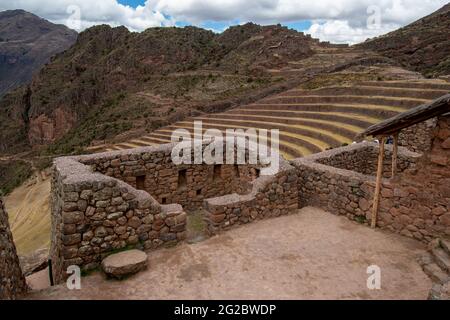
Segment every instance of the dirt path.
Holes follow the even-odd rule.
[[[63,285],[30,294],[30,299],[213,299],[426,299],[431,283],[415,259],[424,249],[422,244],[404,237],[369,228],[314,208],[304,208],[297,214],[256,222],[227,232],[199,243],[182,245],[149,253],[149,269],[122,281],[105,280],[100,272],[83,278],[81,290],[69,291]],[[368,290],[366,268],[374,263],[381,268],[381,290]]]

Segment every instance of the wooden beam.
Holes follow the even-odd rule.
[[[398,150],[398,137],[399,133],[398,132],[393,135],[393,145],[392,164],[392,171],[391,178],[394,178],[396,174],[397,170],[397,166]]]
[[[381,186],[381,182],[383,174],[383,166],[384,154],[385,140],[385,136],[382,136],[379,143],[379,149],[378,162],[377,173],[375,191],[373,203],[371,222],[371,227],[374,228],[376,227],[376,223],[379,203],[379,197]]]

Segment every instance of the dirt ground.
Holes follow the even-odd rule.
[[[121,281],[107,280],[98,272],[82,278],[81,290],[69,290],[63,285],[31,293],[27,298],[32,299],[426,299],[432,283],[421,269],[415,258],[425,250],[421,243],[401,236],[369,228],[315,208],[300,209],[298,214],[260,221],[231,230],[201,242],[181,245],[171,248],[149,252],[149,266],[147,270]],[[381,267],[381,290],[371,290],[367,289],[367,268],[370,264]]]

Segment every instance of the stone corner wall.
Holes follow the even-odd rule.
[[[152,196],[145,192],[134,188],[123,181],[93,171],[91,167],[80,162],[80,157],[66,157],[55,159],[53,169],[51,206],[52,210],[52,237],[50,254],[54,269],[55,283],[61,282],[65,277],[65,271],[69,265],[77,265],[85,269],[92,269],[97,267],[103,258],[112,252],[129,247],[138,247],[146,249],[154,249],[163,245],[175,243],[184,239],[186,235],[186,214],[181,206],[176,204],[160,205]]]
[[[437,118],[432,118],[402,130],[399,135],[399,145],[404,147],[415,152],[424,153],[430,151],[431,142],[433,138],[433,131],[436,125]]]
[[[299,173],[298,185],[299,197],[299,207],[312,206],[319,207],[329,212],[340,215],[344,215],[350,219],[359,221],[365,223],[369,223],[371,216],[370,210],[373,192],[375,185],[375,178],[356,171],[335,167],[331,164],[338,163],[354,163],[352,156],[356,155],[360,156],[365,154],[370,157],[374,154],[361,152],[357,150],[366,150],[370,147],[375,147],[375,144],[367,143],[360,143],[327,151],[302,158],[296,159],[291,162],[297,169]],[[359,168],[360,171],[367,171],[363,168]],[[367,161],[368,165],[370,166],[371,161]],[[364,163],[357,160],[358,163]]]
[[[9,225],[8,216],[1,199],[0,200],[0,300],[6,300],[15,299],[26,293],[27,289],[25,278],[22,272],[11,232]]]
[[[421,166],[421,162],[429,155],[422,156],[399,147],[399,159],[403,158],[405,163],[409,163],[396,179],[383,178],[381,190],[379,210],[377,220],[377,226],[421,241],[428,242],[435,238],[450,235],[450,188],[444,184],[442,179],[432,175],[429,168]],[[299,173],[298,187],[299,193],[299,206],[316,206],[335,214],[342,215],[362,223],[369,224],[372,217],[372,207],[375,184],[375,172],[371,175],[332,166],[335,161],[333,157],[339,158],[338,163],[365,163],[359,158],[364,156],[376,158],[377,152],[367,152],[367,147],[379,148],[376,144],[361,143],[346,147],[340,148],[291,161]],[[411,179],[411,172],[418,172],[423,174]],[[448,172],[449,167],[439,169]],[[356,153],[358,160],[351,159]],[[374,160],[366,159],[369,165]],[[348,159],[341,159],[342,155]]]
[[[277,174],[266,176],[261,176],[253,181],[251,191],[246,194],[236,194],[236,193],[214,198],[206,199],[203,206],[206,213],[205,219],[207,224],[209,233],[214,234],[238,225],[244,224],[261,219],[294,213],[298,207],[297,176],[296,169],[283,159],[280,159],[280,168]]]

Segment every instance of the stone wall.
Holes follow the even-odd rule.
[[[342,169],[354,171],[366,175],[373,175],[377,172],[378,154],[378,148],[371,144],[355,144],[342,148],[329,150],[316,157],[312,157],[316,162]],[[411,156],[411,154],[406,152],[398,153],[397,166],[398,172],[402,172],[413,165],[416,158]],[[391,177],[392,155],[392,145],[385,145],[385,154],[383,164],[383,177]]]
[[[261,194],[262,187],[256,188],[253,182],[257,180],[261,168],[257,165],[195,164],[174,164],[171,158],[172,144],[163,145],[89,155],[59,158],[55,160],[52,182],[52,240],[51,255],[55,272],[55,281],[60,282],[65,277],[64,270],[71,265],[77,265],[85,269],[96,268],[104,257],[112,252],[129,247],[141,247],[145,249],[154,249],[166,244],[173,244],[186,238],[186,215],[181,204],[188,209],[201,208],[205,199],[230,194],[237,196],[253,195],[256,189]],[[299,201],[284,201],[296,206]],[[278,206],[283,198],[274,200]],[[292,197],[297,194],[291,189]],[[268,190],[263,193],[271,194]]]
[[[298,206],[297,173],[294,167],[290,165],[285,161],[281,159],[279,172],[273,176],[262,176],[253,181],[251,192],[242,195],[236,194],[232,194],[204,200],[204,208],[206,212],[206,221],[208,225],[208,229],[211,234],[228,229],[234,226],[251,222],[255,220],[295,213]]]
[[[149,193],[160,203],[164,204],[175,203],[180,204],[187,209],[195,209],[201,207],[204,199],[234,193],[243,194],[249,191],[251,181],[257,177],[258,168],[256,166],[219,164],[215,165],[197,164],[187,164],[175,165],[171,159],[172,144],[166,144],[150,149],[144,152],[139,149],[135,149],[118,153],[107,153],[96,155],[79,157],[79,161],[92,167],[94,171],[119,179],[136,188],[144,190]]]
[[[436,125],[437,118],[433,118],[404,129],[400,132],[399,137],[398,144],[407,148],[412,151],[420,153],[424,153],[430,150],[431,143],[433,136],[433,131]]]
[[[293,213],[300,207],[315,206],[366,224],[370,224],[379,144],[364,142],[323,152],[288,162],[280,158],[280,170],[274,176],[259,176],[260,167],[248,165],[225,165],[209,164],[175,165],[171,160],[172,144],[91,155],[59,158],[55,160],[52,188],[52,243],[51,254],[57,283],[64,278],[64,271],[70,265],[79,265],[86,269],[95,268],[106,255],[114,251],[133,246],[154,249],[166,244],[172,244],[185,239],[187,215],[180,204],[190,209],[203,206],[208,229],[211,234],[259,219]],[[440,117],[433,131],[432,144],[423,156],[399,146],[398,159],[398,176],[390,180],[392,145],[386,145],[385,163],[377,225],[382,228],[427,242],[437,237],[450,236],[450,122],[448,117]]]
[[[4,208],[2,200],[0,199],[0,300],[11,299],[15,299],[27,291],[27,287],[26,282],[21,269],[9,225],[8,216]]]
[[[52,235],[51,256],[53,264],[55,281],[60,283],[65,277],[64,270],[71,265],[78,265],[85,269],[91,269],[97,267],[103,258],[110,253],[128,247],[143,247],[147,249],[153,249],[165,244],[171,244],[183,240],[186,235],[186,215],[181,206],[176,204],[160,205],[154,198],[144,191],[138,190],[118,179],[94,172],[92,168],[80,162],[80,157],[56,158],[52,181]]]
[[[450,115],[439,117],[434,128],[432,132],[433,136],[431,145],[430,152],[426,153],[423,158],[423,171],[427,171],[431,173],[437,177],[435,178],[445,178],[450,177],[450,172],[449,168],[450,164]]]
[[[295,160],[291,163],[298,169],[299,177],[298,184],[300,208],[308,205],[320,207],[332,213],[346,216],[350,219],[369,224],[371,219],[372,211],[372,203],[375,186],[375,176],[325,165],[319,162],[334,163],[333,157],[348,157],[347,162],[352,163],[351,155],[358,154],[357,164],[362,154],[375,158],[377,153],[378,145],[370,143],[363,143],[336,149]],[[449,195],[444,193],[450,187],[441,184],[442,180],[431,177],[428,169],[417,169],[418,164],[407,167],[395,180],[384,178],[382,182],[379,211],[377,219],[377,226],[423,241],[428,242],[437,237],[450,235],[450,223],[449,214],[450,206]],[[404,163],[416,164],[422,161],[419,154],[410,152],[403,148],[399,148],[399,158],[410,159]],[[411,180],[411,175],[422,171],[427,178],[417,176]],[[373,148],[376,152],[366,152],[368,147]],[[391,146],[386,146],[389,153]],[[449,168],[444,169],[448,172]]]

